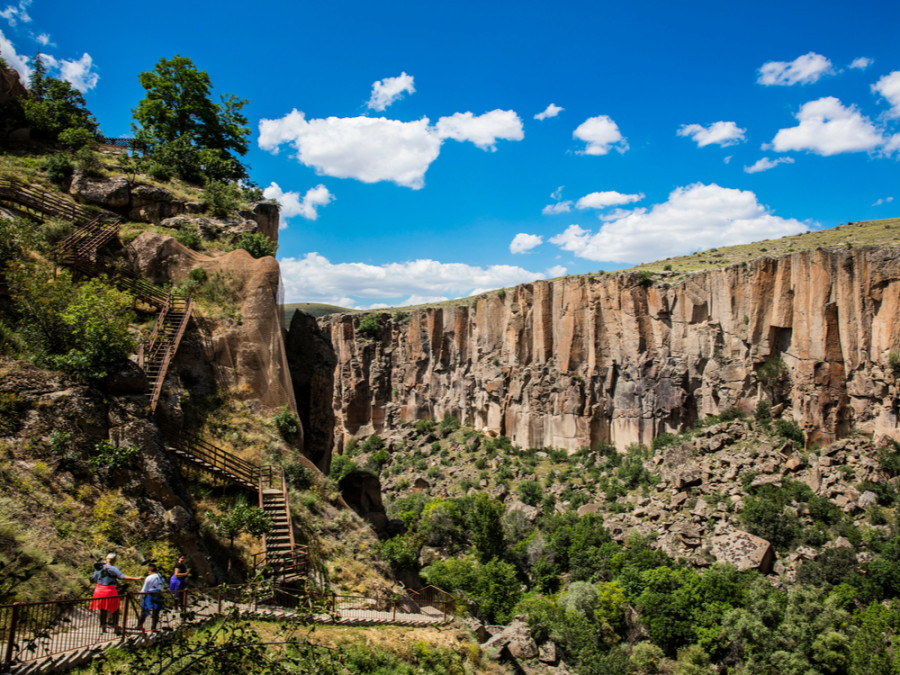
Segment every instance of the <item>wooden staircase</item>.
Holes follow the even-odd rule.
[[[260,507],[272,519],[273,529],[263,537],[264,551],[254,555],[254,568],[267,570],[267,574],[282,582],[305,576],[309,569],[309,547],[295,544],[288,495],[283,469],[278,466],[266,465],[262,466],[249,462],[210,443],[197,436],[169,426],[163,428],[167,449],[179,460],[210,475],[226,480],[234,485],[257,493]]]
[[[179,346],[191,317],[192,299],[169,295],[158,315],[156,323],[148,341],[141,345],[138,355],[138,365],[143,368],[150,382],[149,403],[151,412],[155,411],[161,392],[167,370]]]

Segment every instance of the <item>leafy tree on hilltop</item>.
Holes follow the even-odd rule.
[[[133,111],[135,133],[138,140],[146,144],[150,157],[150,171],[161,177],[176,176],[189,182],[200,183],[204,180],[237,180],[247,177],[246,169],[236,157],[245,155],[248,149],[249,126],[240,109],[248,102],[230,94],[220,97],[221,103],[214,103],[209,95],[212,85],[208,73],[197,69],[189,58],[178,55],[171,59],[161,59],[152,71],[141,73],[139,79],[147,94]]]
[[[94,117],[87,108],[84,96],[67,82],[47,75],[47,68],[39,53],[33,61],[33,69],[29,79],[29,90],[32,97],[20,99],[22,107],[27,123],[31,126],[33,137],[53,143],[59,142],[75,148],[84,146],[96,137],[98,125]]]

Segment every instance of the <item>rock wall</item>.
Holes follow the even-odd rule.
[[[260,414],[270,414],[285,404],[294,411],[296,406],[285,353],[282,328],[279,320],[278,293],[280,274],[278,263],[273,257],[255,259],[242,249],[214,257],[192,251],[169,237],[145,231],[131,243],[126,251],[134,271],[141,277],[157,283],[183,282],[193,268],[203,268],[211,281],[218,273],[234,297],[231,318],[204,316],[200,309],[192,314],[193,323],[199,329],[195,339],[186,339],[174,360],[179,372],[190,372],[197,382],[209,381],[211,389],[229,389],[233,395],[240,396]]]
[[[319,320],[336,353],[333,399],[336,450],[351,436],[377,433],[403,422],[452,414],[464,423],[509,437],[521,447],[556,447],[571,450],[608,441],[622,449],[735,405],[750,413],[762,397],[785,405],[785,415],[799,421],[811,442],[829,443],[855,426],[880,437],[899,439],[900,375],[890,354],[900,354],[900,245],[808,251],[695,274],[669,288],[664,272],[647,285],[635,274],[601,274],[537,282],[480,297],[470,305],[413,311],[408,320],[394,321],[387,313],[380,316],[380,333],[372,340],[356,333],[360,315],[330,315]],[[785,368],[782,378],[758,377],[761,366],[778,358]]]

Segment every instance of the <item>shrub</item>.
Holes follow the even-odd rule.
[[[381,553],[382,557],[391,567],[396,575],[406,570],[415,570],[418,566],[418,545],[414,538],[408,535],[401,535],[385,540],[381,545]]]
[[[755,419],[762,424],[768,426],[771,421],[771,405],[767,400],[763,399],[758,402],[758,403],[755,409],[754,416]]]
[[[439,425],[440,430],[445,434],[451,433],[453,431],[457,430],[460,426],[460,421],[448,413],[446,413]]]
[[[541,502],[543,495],[540,484],[534,481],[524,481],[519,484],[517,491],[522,502],[530,506],[537,506]]]
[[[748,498],[743,510],[740,515],[749,532],[767,540],[777,549],[784,550],[791,546],[799,534],[799,523],[797,517],[789,512],[785,512],[783,506],[764,495]]]
[[[241,195],[238,186],[234,183],[211,180],[207,184],[203,194],[203,200],[208,206],[212,214],[217,217],[223,217],[236,210],[241,206]],[[263,254],[272,256],[275,252]],[[254,255],[254,257],[263,257],[258,255]]]
[[[42,164],[42,168],[46,171],[48,180],[58,186],[63,186],[71,177],[74,171],[74,167],[69,157],[64,154],[54,154],[45,159]]]
[[[184,225],[176,231],[175,238],[182,245],[192,250],[199,250],[201,246],[201,240],[199,236],[193,228],[189,226]]]
[[[374,314],[366,314],[360,321],[357,328],[357,333],[361,336],[374,339],[379,335],[380,328],[378,316]]]
[[[338,455],[334,457],[333,456],[329,473],[330,478],[336,482],[338,482],[351,472],[358,469],[358,465],[353,461],[344,455]]]
[[[435,429],[436,425],[435,420],[431,419],[424,419],[422,420],[418,420],[415,424],[415,431],[419,434],[423,435],[429,433]]]
[[[293,487],[300,490],[306,489],[315,483],[314,472],[300,462],[290,462],[284,465],[284,473],[286,482]]]
[[[786,439],[791,440],[802,445],[804,442],[804,433],[798,424],[792,420],[776,419],[774,423],[775,430],[778,434]]]
[[[638,273],[638,285],[645,287],[650,287],[653,283],[653,272],[647,270],[643,270]]]
[[[281,435],[286,440],[300,431],[300,423],[298,418],[291,412],[285,403],[278,413],[274,415],[272,420],[275,426]]]
[[[762,384],[770,389],[774,388],[779,384],[786,374],[786,366],[782,358],[778,356],[773,356],[757,369],[757,378]]]
[[[718,416],[720,422],[725,422],[743,419],[746,417],[745,412],[734,406],[730,406],[721,411]]]
[[[208,278],[208,275],[205,269],[201,267],[198,267],[191,270],[188,275],[190,280],[195,282],[198,284],[202,284],[206,282]]]
[[[891,370],[896,374],[900,374],[900,352],[894,351],[890,351],[888,358],[888,364]]]
[[[89,463],[92,468],[97,469],[105,469],[115,470],[125,468],[136,458],[139,452],[139,448],[131,446],[126,446],[122,447],[114,445],[108,441],[103,440],[95,445],[95,454],[90,458]]]
[[[398,310],[393,314],[392,319],[394,323],[400,323],[406,321],[410,318],[410,314],[407,312]]]
[[[277,251],[277,244],[263,234],[259,233],[243,233],[235,248],[246,250],[253,258],[261,258],[267,256],[274,256]]]

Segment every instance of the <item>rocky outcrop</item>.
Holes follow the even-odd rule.
[[[255,259],[242,249],[215,257],[206,256],[186,248],[170,237],[145,231],[131,243],[126,251],[135,274],[155,283],[183,283],[192,269],[201,268],[207,273],[207,283],[215,284],[220,296],[217,301],[224,304],[225,316],[204,315],[201,308],[192,315],[200,333],[195,338],[189,335],[176,356],[176,368],[198,384],[208,383],[208,390],[229,389],[234,396],[263,407],[257,413],[267,414],[284,405],[296,410],[285,353],[278,308],[280,273],[277,261],[271,257]]]
[[[355,470],[350,472],[339,481],[339,488],[345,501],[358,515],[371,524],[376,533],[382,532],[387,528],[388,520],[384,506],[382,502],[380,481],[377,476],[367,471]]]
[[[463,423],[508,436],[519,446],[576,449],[608,442],[622,449],[734,406],[750,412],[762,398],[786,405],[787,415],[802,424],[810,441],[827,444],[855,427],[882,437],[899,438],[900,380],[889,355],[900,352],[900,245],[808,251],[775,259],[765,258],[723,269],[697,273],[670,287],[662,276],[649,286],[636,274],[602,274],[536,282],[474,299],[470,304],[413,311],[408,319],[396,321],[386,314],[380,316],[380,333],[373,339],[357,334],[358,315],[330,315],[319,320],[336,353],[334,404],[336,448],[348,437],[381,432],[409,420],[453,415]]]
[[[28,95],[26,88],[21,82],[19,74],[14,69],[0,67],[0,105],[4,104],[15,99],[24,97]]]
[[[267,202],[256,202],[248,209],[241,210],[237,215],[222,219],[191,217],[204,211],[206,207],[202,202],[180,199],[167,189],[157,186],[142,184],[134,184],[124,177],[112,177],[92,176],[77,170],[70,183],[69,191],[77,200],[118,213],[132,221],[153,223],[176,229],[187,227],[198,230],[206,240],[222,239],[236,241],[243,233],[261,233],[277,243],[278,233],[278,205]]]

